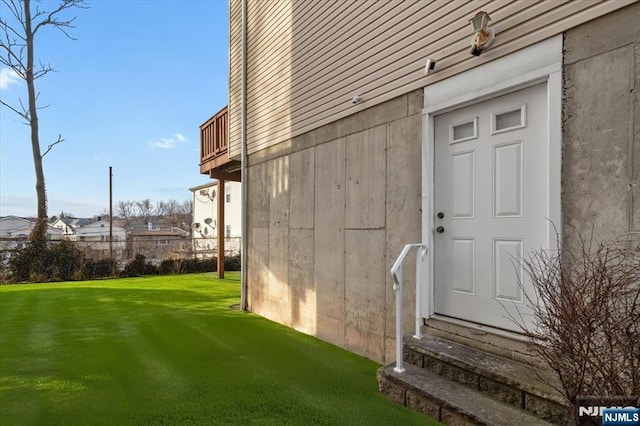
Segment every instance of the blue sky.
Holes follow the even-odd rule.
[[[109,208],[108,167],[113,166],[114,210],[117,201],[149,199],[153,201],[184,200],[192,198],[187,188],[208,182],[208,177],[199,174],[199,125],[227,104],[228,48],[228,2],[223,0],[94,0],[89,2],[90,9],[71,10],[66,16],[77,16],[72,34],[76,41],[70,40],[52,27],[43,28],[36,38],[36,58],[45,63],[50,63],[56,71],[36,81],[40,105],[50,105],[39,113],[41,146],[43,150],[61,134],[65,140],[43,158],[50,217],[64,211],[80,217],[92,217]],[[35,178],[28,127],[18,115],[4,107],[0,107],[0,215],[32,216],[36,214]],[[26,86],[0,68],[0,96],[3,101],[18,106],[20,96],[26,105]],[[42,8],[48,8],[57,3],[47,0],[40,4]]]

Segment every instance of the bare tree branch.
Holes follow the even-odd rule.
[[[49,145],[48,146],[47,150],[41,155],[41,158],[44,158],[47,153],[49,153],[54,146],[62,142],[64,142],[65,139],[61,137],[61,136],[59,133],[57,140],[53,143]]]
[[[9,36],[9,33],[13,34],[14,37],[16,37],[26,43],[26,39],[24,35],[13,28],[12,26],[8,25],[7,21],[5,19],[1,18],[0,19],[0,27],[4,30],[6,30],[7,40],[11,40]],[[15,43],[15,38],[14,41]]]
[[[66,21],[59,20],[56,16],[57,14],[66,9],[73,7],[86,8],[83,0],[63,0],[61,4],[57,8],[50,12],[48,14],[47,18],[36,24],[32,32],[35,35],[40,28],[46,25],[53,25],[59,29],[64,27],[75,28],[72,24],[76,17]],[[34,19],[47,13],[46,12],[42,12],[37,9]],[[63,30],[64,33],[72,39],[67,33]]]
[[[42,64],[41,65],[42,68],[38,71],[34,71],[33,76],[34,80],[39,78],[45,75],[50,72],[55,72],[55,70],[49,65],[46,66]]]
[[[26,24],[23,12],[19,5],[20,1],[10,0],[2,0],[2,2],[21,26],[21,31],[18,31],[14,26],[10,25],[6,19],[0,18],[0,29],[5,37],[4,41],[0,42],[0,48],[4,49],[6,54],[6,58],[0,58],[0,63],[15,70],[24,80],[26,77],[26,67],[24,64],[24,49],[27,41],[26,32]],[[65,20],[59,19],[58,14],[63,11],[72,7],[83,8],[88,8],[83,0],[63,0],[57,8],[49,12],[40,10],[37,5],[35,13],[31,17],[30,21],[35,25],[31,32],[31,37],[35,36],[39,29],[47,25],[51,25],[61,31],[67,37],[72,40],[77,40],[68,33],[67,28],[75,28],[74,22],[76,17]],[[49,65],[45,65],[41,62],[41,69],[33,74],[36,80],[54,69]],[[35,21],[42,16],[47,16],[36,24]],[[19,44],[12,36],[22,40]],[[19,52],[14,51],[17,46],[19,48]]]
[[[6,57],[0,57],[0,63],[14,69],[16,72],[20,71],[20,74],[24,75],[25,68],[23,57],[24,45],[13,42],[7,38],[7,42],[1,42],[0,47],[6,51]],[[18,55],[14,52],[13,47],[20,47]]]
[[[2,0],[2,2],[10,11],[16,20],[22,24],[24,30],[24,18],[22,9],[19,7],[19,3],[17,3],[14,1]]]
[[[1,100],[0,99],[0,104],[1,104],[15,112],[17,114],[24,119],[28,121],[29,121],[29,118],[27,113],[23,112],[21,112],[5,102]]]
[[[29,122],[31,121],[30,114],[30,112],[24,105],[21,98],[19,98],[19,102],[23,112],[25,119]]]

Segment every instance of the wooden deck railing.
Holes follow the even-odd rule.
[[[201,146],[200,153],[200,173],[205,174],[212,178],[226,180],[237,181],[241,181],[241,165],[240,161],[229,158],[228,154],[229,144],[229,133],[228,126],[229,120],[228,107],[225,107],[200,126],[200,142]]]
[[[228,107],[226,106],[200,126],[201,158],[201,165],[228,153]]]

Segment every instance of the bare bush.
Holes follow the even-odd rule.
[[[533,252],[523,263],[537,294],[527,296],[534,310],[534,327],[528,327],[521,323],[521,327],[531,340],[535,351],[558,374],[562,387],[561,391],[570,403],[577,405],[581,396],[588,395],[603,398],[598,404],[607,405],[606,401],[615,396],[637,396],[640,392],[640,253],[627,241],[612,241],[596,243],[578,236],[578,243],[573,246],[559,244],[557,250]]]

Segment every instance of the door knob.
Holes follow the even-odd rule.
[[[443,231],[445,230],[443,226],[439,226],[436,228],[436,232],[441,233],[445,232]]]
[[[439,212],[438,211],[437,216],[439,219],[443,219],[445,216],[446,215],[442,212]]]

